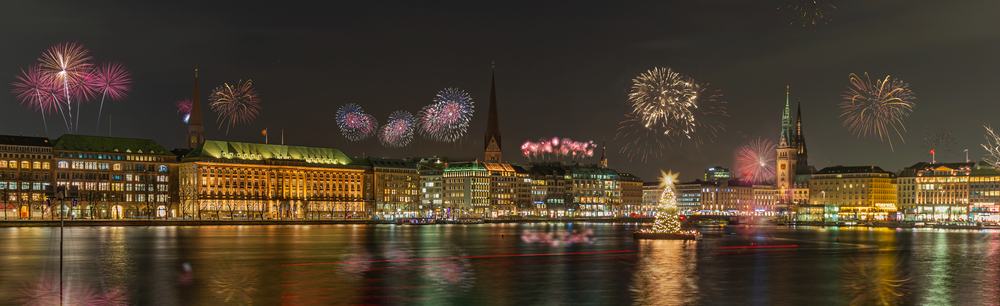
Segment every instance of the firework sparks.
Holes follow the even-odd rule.
[[[213,292],[226,303],[232,302],[241,305],[251,305],[255,294],[258,290],[260,278],[258,274],[257,268],[250,267],[235,261],[231,261],[221,264],[212,279],[210,285]]]
[[[53,94],[59,90],[50,74],[43,73],[40,66],[35,65],[26,70],[22,69],[23,76],[15,76],[19,81],[12,84],[15,88],[12,91],[18,99],[22,100],[22,105],[27,104],[29,108],[40,111],[42,115],[43,123],[48,134],[45,118],[46,115],[58,110],[59,106],[57,99],[53,98]]]
[[[418,115],[419,132],[423,136],[441,142],[453,142],[464,136],[474,113],[474,103],[470,95],[464,91],[457,88],[447,88],[439,92],[434,100],[434,103],[423,108]]]
[[[831,20],[829,11],[838,8],[826,1],[820,0],[794,0],[789,3],[781,6],[771,12],[785,12],[794,17],[789,24],[801,23],[803,27],[811,25],[815,29],[819,22],[826,24]]]
[[[177,114],[183,114],[183,122],[188,124],[193,105],[193,102],[188,98],[187,98],[174,102],[178,109]]]
[[[755,184],[774,181],[776,174],[776,145],[772,142],[765,139],[759,138],[756,140],[752,141],[747,145],[740,148],[737,154],[736,163],[742,177]]]
[[[131,79],[130,77],[131,73],[121,63],[115,62],[107,63],[93,70],[94,82],[95,89],[102,94],[98,118],[98,128],[101,113],[103,109],[103,104],[105,97],[110,98],[115,101],[119,101],[127,98],[127,94],[130,90]]]
[[[63,43],[52,47],[39,58],[41,71],[51,76],[53,82],[61,85],[62,89],[59,93],[53,92],[51,97],[67,107],[66,114],[70,119],[66,121],[69,130],[74,132],[78,129],[80,104],[93,96],[95,91],[93,71],[92,57],[88,55],[90,51],[75,43]],[[75,105],[77,109],[77,119],[74,123],[72,110]]]
[[[537,142],[527,141],[522,144],[521,149],[523,155],[530,158],[544,158],[550,155],[557,157],[569,157],[574,158],[592,157],[596,146],[593,141],[581,142],[583,141],[574,141],[569,138],[562,138],[554,137],[552,138],[542,138]]]
[[[942,127],[938,127],[933,130],[926,129],[924,132],[923,142],[921,147],[928,151],[935,150],[936,154],[944,155],[957,154],[958,152],[954,151],[956,145],[958,144],[953,135],[951,130]]]
[[[888,139],[892,150],[891,134],[890,129],[894,131],[903,140],[900,130],[906,131],[902,120],[909,116],[915,106],[914,101],[915,97],[908,84],[900,80],[887,76],[883,79],[877,79],[873,85],[867,73],[864,80],[852,73],[850,77],[851,85],[842,97],[844,101],[839,104],[843,111],[840,117],[846,117],[844,124],[852,133],[858,136],[876,135],[881,139]]]
[[[385,146],[392,147],[403,147],[408,145],[411,141],[413,137],[415,126],[413,115],[408,112],[399,110],[392,113],[385,125],[381,128],[380,139],[381,143]]]
[[[237,123],[249,123],[254,120],[260,108],[260,100],[257,96],[257,92],[252,86],[252,80],[248,80],[244,83],[241,79],[234,87],[226,83],[214,89],[209,98],[210,105],[217,114],[221,130],[222,124],[227,126],[226,134],[228,134],[229,128],[233,126]]]
[[[378,127],[378,123],[374,117],[364,112],[362,108],[358,105],[353,103],[349,103],[339,108],[336,116],[338,125],[344,138],[350,141],[359,141],[365,139],[374,135]]]
[[[713,139],[725,127],[718,119],[727,116],[725,102],[715,100],[722,95],[716,90],[708,90],[708,84],[699,84],[692,79],[673,71],[669,68],[655,68],[633,79],[633,86],[628,98],[633,109],[622,122],[615,139],[622,138],[631,138],[620,151],[628,155],[630,159],[638,155],[644,161],[651,157],[659,156],[662,149],[668,146],[681,145],[686,141],[691,141],[697,146]]]

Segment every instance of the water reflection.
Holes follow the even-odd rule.
[[[217,263],[216,270],[212,275],[210,285],[211,289],[222,302],[238,305],[252,305],[260,283],[260,278],[257,268],[241,262],[232,258],[228,258]]]
[[[899,254],[888,252],[878,252],[867,254],[863,253],[857,254],[845,260],[843,271],[843,279],[846,292],[851,298],[851,305],[897,305],[905,301],[905,296],[909,291],[906,285],[910,280],[901,267],[901,260]]]
[[[635,305],[686,305],[699,304],[699,292],[697,268],[697,243],[678,240],[642,240],[638,256],[632,283],[630,287]]]

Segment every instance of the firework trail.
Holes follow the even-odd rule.
[[[418,115],[417,121],[419,126],[419,131],[422,136],[441,142],[453,142],[464,136],[470,123],[474,113],[474,103],[470,95],[464,91],[457,88],[447,88],[439,92],[434,99],[434,103],[423,108]]]
[[[953,135],[951,130],[949,130],[943,127],[938,127],[933,130],[925,129],[923,138],[923,142],[921,146],[923,148],[927,151],[933,150],[937,153],[942,155],[949,154],[957,154],[958,152],[954,151],[956,145],[958,144]]]
[[[95,91],[93,71],[92,57],[88,55],[90,51],[75,43],[63,43],[52,47],[38,59],[41,63],[41,70],[50,75],[55,83],[62,83],[62,92],[59,98],[54,93],[53,98],[59,99],[66,98],[60,102],[66,104],[69,117],[70,130],[75,132],[78,128],[79,120],[79,110],[81,103],[94,96]],[[72,110],[75,103],[77,108],[77,119],[74,124]]]
[[[736,162],[738,170],[743,178],[755,184],[771,182],[776,178],[776,145],[772,142],[765,139],[759,138],[756,140],[752,141],[747,145],[740,148],[737,154]]]
[[[708,84],[699,84],[692,79],[673,71],[669,68],[655,68],[633,79],[633,86],[628,98],[633,109],[621,123],[615,138],[631,138],[620,151],[628,155],[630,159],[638,155],[644,162],[650,157],[660,156],[662,148],[675,145],[681,146],[684,141],[692,141],[697,146],[715,138],[718,132],[724,130],[724,126],[718,119],[727,116],[725,102],[715,100],[722,95],[716,90],[708,90]]]
[[[119,101],[127,98],[127,94],[130,90],[131,79],[130,77],[131,73],[121,63],[115,62],[107,63],[93,70],[94,81],[95,89],[101,93],[101,101],[98,118],[98,130],[99,126],[100,115],[103,109],[103,103],[106,96],[115,101]]]
[[[353,103],[349,103],[340,107],[337,112],[336,116],[338,125],[344,138],[350,141],[359,141],[372,136],[376,133],[378,127],[378,123],[374,117],[364,112],[362,108],[358,105]]]
[[[569,157],[573,158],[582,157],[592,157],[596,146],[593,141],[582,142],[573,140],[569,138],[562,138],[555,137],[551,138],[540,138],[538,142],[528,141],[524,142],[521,147],[522,154],[530,159],[531,157],[540,158],[545,158],[551,154],[557,158],[562,157]]]
[[[844,101],[839,104],[843,111],[840,117],[846,117],[844,124],[851,132],[859,137],[870,134],[876,135],[881,139],[888,139],[892,150],[890,127],[904,142],[899,128],[906,129],[902,122],[913,110],[915,97],[908,84],[900,80],[887,76],[883,79],[879,79],[873,84],[866,72],[864,80],[852,73],[850,77],[851,84],[843,95]]]
[[[408,112],[400,110],[392,113],[384,126],[382,127],[380,135],[380,141],[384,146],[393,147],[400,147],[407,146],[411,141],[413,137],[415,127],[414,116]]]
[[[828,10],[838,9],[827,1],[819,0],[794,0],[784,5],[780,6],[772,12],[785,12],[794,17],[789,24],[801,23],[803,27],[810,25],[815,29],[818,24],[818,21],[822,21],[823,24],[827,24],[830,19]]]
[[[184,116],[183,122],[188,124],[193,105],[193,102],[188,98],[174,102],[178,109],[177,113],[185,115]]]
[[[27,104],[30,109],[38,110],[42,114],[43,124],[48,136],[47,124],[45,118],[46,115],[59,110],[58,100],[53,98],[53,94],[59,90],[50,74],[43,73],[39,65],[34,65],[26,70],[21,69],[23,76],[15,76],[20,81],[11,84],[15,87],[12,91],[18,99],[22,100],[22,105]],[[69,124],[65,120],[64,115],[64,123]]]
[[[249,123],[254,120],[260,108],[260,100],[257,96],[256,90],[252,88],[252,80],[248,80],[244,83],[241,79],[234,87],[226,83],[214,89],[209,98],[211,108],[217,113],[220,127],[225,124],[227,127],[226,133],[228,134],[229,128],[233,126],[237,123]]]

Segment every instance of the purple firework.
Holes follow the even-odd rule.
[[[408,145],[412,140],[415,127],[414,116],[408,112],[400,110],[392,113],[387,122],[381,129],[380,138],[381,143],[385,146],[392,147],[403,147]]]
[[[466,92],[457,88],[446,88],[438,93],[434,100],[434,103],[423,108],[419,114],[418,121],[421,135],[434,140],[444,142],[453,142],[464,136],[474,113],[474,103],[470,95]]]
[[[339,108],[336,115],[337,123],[344,138],[350,141],[359,141],[365,139],[374,135],[378,127],[378,123],[376,119],[365,112],[359,105],[352,103],[348,103]]]
[[[20,81],[12,83],[15,87],[12,91],[18,99],[22,100],[22,105],[26,103],[29,108],[40,111],[47,134],[47,125],[45,121],[45,115],[57,111],[59,107],[59,101],[53,96],[61,89],[50,74],[44,73],[39,65],[35,65],[26,70],[22,69],[23,76],[15,76]]]

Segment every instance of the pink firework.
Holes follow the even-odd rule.
[[[177,113],[185,115],[183,119],[184,123],[188,123],[193,104],[189,98],[185,98],[174,103],[178,108]]]
[[[119,101],[125,99],[130,89],[131,78],[130,77],[131,73],[121,63],[115,62],[107,63],[93,70],[94,81],[91,83],[97,91],[101,93],[101,104],[99,109],[98,122],[99,127],[100,114],[103,112],[103,104],[105,97],[110,98],[115,101]]]
[[[756,140],[752,141],[747,145],[741,147],[737,153],[736,162],[739,173],[744,179],[753,183],[759,183],[772,182],[776,176],[776,145],[772,142],[765,139],[759,138]]]
[[[15,76],[19,81],[12,84],[15,88],[12,91],[18,99],[22,100],[22,105],[27,104],[30,109],[36,110],[41,112],[44,126],[48,135],[45,115],[59,110],[59,101],[53,95],[59,91],[58,85],[53,80],[50,74],[43,73],[40,66],[34,65],[26,70],[22,69],[23,76]]]
[[[555,137],[551,138],[541,138],[538,142],[528,141],[524,142],[521,147],[522,153],[525,157],[545,158],[551,156],[556,158],[569,157],[574,158],[592,157],[596,146],[593,141],[582,142],[573,140],[569,138],[562,138]]]

